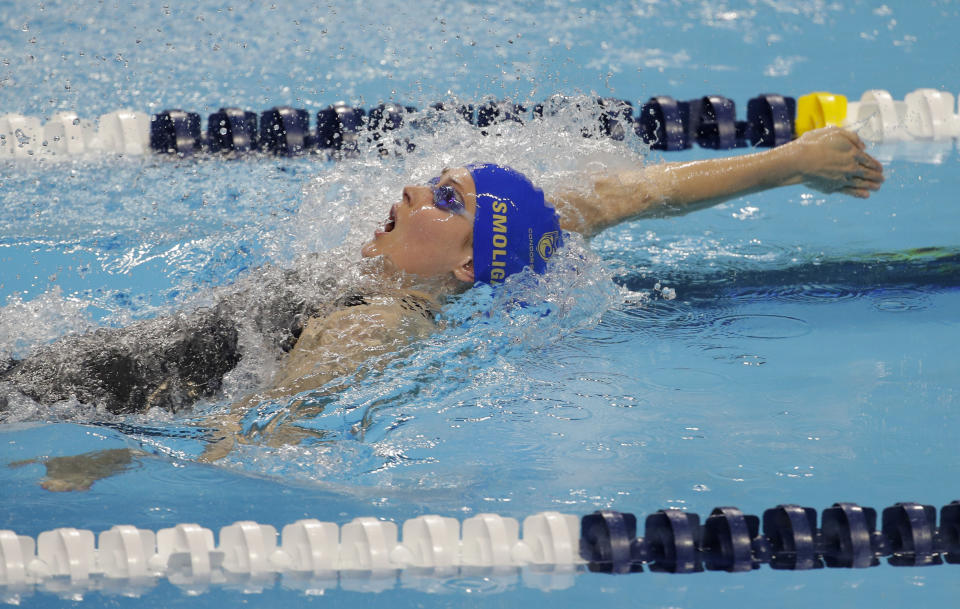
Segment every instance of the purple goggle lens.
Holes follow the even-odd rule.
[[[456,214],[464,214],[466,210],[466,206],[457,191],[451,185],[438,185],[441,177],[434,177],[429,182],[433,195],[433,204],[439,209],[447,211]]]

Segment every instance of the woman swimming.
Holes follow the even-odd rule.
[[[27,359],[0,364],[0,418],[7,403],[26,398],[45,405],[71,399],[117,413],[141,412],[156,406],[177,412],[220,392],[225,379],[254,348],[245,337],[254,336],[280,362],[271,382],[233,408],[234,413],[261,401],[317,389],[337,377],[350,374],[371,357],[389,354],[437,330],[433,319],[446,297],[480,283],[496,285],[528,266],[541,273],[567,230],[589,237],[608,227],[627,220],[684,214],[751,192],[800,183],[825,193],[838,192],[864,198],[883,184],[882,166],[865,151],[858,136],[838,128],[811,131],[792,143],[768,151],[720,159],[651,165],[589,176],[591,188],[558,190],[548,198],[520,173],[498,165],[475,165],[444,171],[427,185],[407,186],[372,239],[362,247],[362,256],[378,263],[366,268],[364,281],[349,286],[299,270],[260,269],[248,280],[266,288],[267,299],[238,288],[220,295],[210,307],[60,340],[38,349]],[[228,444],[236,428],[229,415],[216,422]]]

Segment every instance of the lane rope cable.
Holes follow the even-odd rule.
[[[632,101],[610,98],[571,98],[558,94],[530,108],[508,100],[490,100],[477,105],[435,103],[425,110],[450,113],[486,131],[503,121],[521,123],[556,114],[571,106],[595,110],[598,124],[583,130],[585,136],[598,135],[620,140],[631,130],[653,149],[670,151],[690,149],[694,144],[707,149],[780,146],[810,130],[831,125],[855,129],[863,140],[888,147],[880,151],[881,161],[898,157],[940,163],[960,136],[960,114],[954,94],[925,87],[908,93],[903,100],[895,100],[887,90],[866,90],[857,102],[849,102],[844,95],[818,91],[797,98],[765,93],[748,100],[746,120],[738,120],[735,101],[718,94],[681,102],[669,96],[654,96],[642,104],[635,115]],[[383,153],[413,149],[415,142],[391,140],[387,135],[411,120],[417,125],[417,108],[388,102],[367,110],[339,102],[318,111],[313,126],[308,110],[281,105],[257,113],[229,106],[210,114],[203,132],[200,114],[172,108],[154,115],[127,109],[102,114],[96,121],[80,117],[76,112],[59,112],[45,122],[36,117],[13,114],[0,115],[0,158],[72,158],[99,154],[135,156],[153,154],[186,157],[199,154],[244,155],[256,151],[282,155],[317,153],[333,158],[355,152],[361,139],[375,143]]]
[[[878,566],[883,556],[892,567],[960,564],[960,501],[954,501],[937,511],[934,506],[903,502],[884,509],[878,523],[876,510],[843,501],[821,511],[818,528],[816,509],[786,503],[765,511],[761,519],[733,507],[716,507],[702,523],[698,514],[676,509],[659,510],[646,516],[643,537],[638,536],[636,515],[604,509],[581,517],[549,511],[518,520],[494,514],[478,514],[463,521],[438,515],[423,515],[398,524],[371,517],[356,518],[342,526],[309,518],[283,527],[279,535],[275,527],[243,520],[220,529],[216,545],[213,531],[191,522],[155,531],[119,524],[95,536],[91,530],[63,528],[42,532],[35,538],[0,530],[0,599],[13,603],[37,590],[73,597],[92,590],[129,595],[144,594],[162,577],[189,594],[198,594],[216,585],[253,593],[272,587],[281,576],[284,587],[312,591],[336,588],[380,592],[397,584],[431,591],[440,578],[490,576],[509,587],[522,578],[524,585],[549,590],[571,587],[575,573],[586,571],[619,574],[643,572],[692,573],[707,571],[750,572],[765,564],[777,570],[814,570],[824,568],[866,568]]]

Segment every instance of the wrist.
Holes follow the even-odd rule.
[[[769,152],[775,159],[776,169],[769,174],[776,177],[779,181],[773,186],[785,186],[801,184],[805,181],[807,160],[806,148],[800,140],[795,140],[782,146],[773,149]]]

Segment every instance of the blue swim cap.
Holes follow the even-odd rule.
[[[497,286],[508,276],[521,271],[528,266],[538,273],[544,273],[547,261],[563,243],[558,217],[554,208],[545,201],[543,191],[537,188],[522,174],[511,168],[494,164],[467,165],[472,175],[477,191],[477,205],[473,233],[473,257],[475,281]]]

